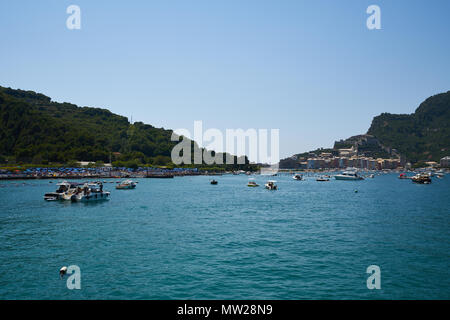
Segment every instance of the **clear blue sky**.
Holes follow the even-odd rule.
[[[0,85],[42,92],[57,101],[68,101],[79,105],[108,108],[113,112],[159,127],[193,129],[193,120],[203,120],[204,128],[280,128],[281,158],[320,147],[331,147],[335,140],[366,132],[374,116],[382,112],[410,113],[428,96],[450,89],[450,1],[358,0],[336,1],[267,0],[135,1],[97,1],[78,0],[28,1],[17,0],[0,2]],[[79,5],[82,12],[82,30],[66,29],[66,8],[71,4]],[[366,8],[371,4],[380,5],[382,30],[366,29]]]

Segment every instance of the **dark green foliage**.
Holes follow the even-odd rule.
[[[450,91],[427,98],[416,110],[415,113],[408,115],[399,115],[384,113],[374,118],[368,133],[377,137],[383,145],[396,149],[410,161],[414,163],[420,161],[439,161],[440,158],[450,154]]]
[[[112,113],[108,110],[97,108],[81,107],[68,103],[56,103],[44,95],[30,91],[16,90],[8,88],[0,87],[0,151],[1,159],[14,158],[16,163],[74,163],[74,159],[82,161],[103,162],[118,161],[127,166],[132,167],[142,164],[171,165],[171,150],[179,142],[171,141],[172,131],[154,127],[140,122],[130,124],[126,118]],[[197,146],[192,142],[193,148]]]
[[[66,162],[71,159],[75,159],[94,162],[98,160],[109,162],[110,151],[124,152],[126,147],[126,134],[129,124],[126,118],[112,114],[108,110],[92,108],[79,108],[73,104],[51,102],[50,98],[28,91],[14,90],[0,87],[0,149],[2,154],[15,156],[16,161],[31,162],[35,160],[47,160],[53,162]],[[160,134],[168,134],[164,132]]]
[[[358,152],[359,154],[367,157],[371,157],[375,159],[379,158],[383,158],[387,159],[392,157],[392,154],[391,154],[384,150],[378,145],[368,144],[364,144],[366,145],[362,145],[358,146]]]

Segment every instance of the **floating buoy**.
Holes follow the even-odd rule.
[[[60,277],[62,278],[67,272],[67,268],[68,267],[64,266],[60,269],[59,274],[60,272]]]

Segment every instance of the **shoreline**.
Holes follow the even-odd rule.
[[[208,174],[198,173],[191,173],[187,174],[159,174],[137,175],[116,176],[104,175],[81,175],[59,176],[38,176],[20,175],[16,175],[0,176],[0,181],[5,180],[66,180],[89,179],[118,179],[137,178],[160,179],[168,179],[176,177],[191,176],[218,176],[223,174],[206,173]]]

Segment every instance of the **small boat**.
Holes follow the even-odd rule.
[[[405,173],[401,173],[398,178],[401,179],[409,179],[409,178]]]
[[[70,190],[63,195],[63,200],[69,200],[73,202],[85,202],[90,201],[109,200],[110,192],[103,191],[103,184],[99,183],[85,183],[82,187],[78,186],[74,190]]]
[[[430,184],[432,181],[430,175],[426,173],[419,173],[411,178],[412,180],[412,182],[422,184]]]
[[[259,185],[252,179],[251,178],[248,182],[247,186],[250,187],[258,187]]]
[[[352,181],[359,180],[363,180],[364,178],[358,175],[357,171],[355,170],[349,170],[345,171],[341,174],[335,176],[335,179],[338,180],[348,180]]]
[[[316,178],[316,181],[322,182],[327,181],[329,181],[329,179],[325,177],[320,177]]]
[[[436,172],[436,177],[440,178],[444,178],[445,174],[445,171],[442,169]]]
[[[217,185],[218,183],[218,181],[216,180],[212,180],[209,182],[213,185]]]
[[[293,177],[294,180],[298,180],[299,181],[303,180],[303,176],[300,174],[295,174]]]
[[[131,180],[126,180],[116,185],[116,189],[134,189],[136,186],[136,182],[134,182]]]
[[[65,193],[73,191],[81,184],[79,183],[75,183],[71,182],[71,183],[64,181],[62,182],[57,184],[58,188],[55,192],[46,193],[44,196],[44,200],[48,201],[52,201],[63,200],[63,197]]]
[[[265,188],[269,190],[277,190],[277,185],[275,183],[277,182],[273,180],[269,180],[265,185]]]

